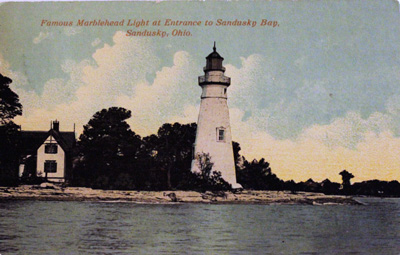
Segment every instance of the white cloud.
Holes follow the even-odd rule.
[[[183,112],[177,115],[170,117],[167,121],[167,122],[172,123],[179,122],[177,123],[185,124],[190,123],[197,122],[198,118],[199,110],[199,105],[186,105],[183,110]]]
[[[319,126],[314,126],[306,130],[295,140],[281,140],[275,138],[265,131],[261,131],[251,124],[252,120],[243,121],[244,111],[233,107],[230,111],[233,139],[241,144],[241,152],[248,160],[264,158],[271,164],[272,170],[279,177],[286,180],[304,181],[311,177],[316,181],[321,181],[328,178],[332,181],[341,182],[339,174],[341,170],[346,169],[355,175],[354,181],[358,181],[374,179],[389,180],[400,179],[400,159],[398,155],[400,148],[400,138],[396,137],[386,128],[387,120],[385,116],[377,114],[364,121],[358,114],[350,113],[347,117],[334,121],[331,125]],[[359,141],[354,146],[354,140]]]
[[[286,179],[305,180],[311,177],[318,181],[328,178],[334,181],[340,181],[339,171],[346,169],[356,176],[355,181],[378,178],[387,180],[394,179],[400,179],[400,160],[396,154],[400,149],[400,139],[394,136],[397,125],[400,121],[400,98],[394,94],[387,102],[387,111],[381,112],[376,111],[364,119],[358,111],[351,111],[342,117],[335,117],[336,112],[342,105],[335,105],[334,96],[328,88],[327,80],[305,80],[300,84],[291,85],[279,78],[279,72],[260,55],[252,55],[247,58],[242,58],[242,64],[239,69],[228,64],[226,74],[232,77],[232,85],[228,91],[229,97],[233,139],[241,143],[242,153],[249,160],[263,157],[270,162],[273,170],[280,178]],[[293,133],[293,125],[296,121],[300,122],[296,136],[281,135],[286,132]],[[318,115],[331,116],[330,124],[314,124],[325,118]],[[305,59],[301,59],[298,64],[304,65]],[[280,139],[276,137],[290,137],[290,139]]]
[[[118,104],[132,110],[132,120],[129,121],[134,129],[143,134],[149,134],[155,131],[164,123],[175,118],[175,116],[180,114],[186,106],[193,104],[197,100],[196,92],[200,93],[200,89],[197,88],[196,79],[193,74],[197,68],[193,63],[190,56],[187,52],[177,52],[174,56],[174,62],[172,67],[163,67],[161,71],[157,72],[153,84],[149,84],[144,82],[137,85],[134,92],[133,96],[122,96],[117,100]]]
[[[30,119],[31,115],[35,113],[38,109],[52,111],[61,104],[65,103],[69,103],[76,99],[76,92],[79,87],[83,85],[82,78],[84,68],[89,65],[90,61],[84,59],[82,62],[78,63],[72,60],[66,60],[61,67],[63,71],[69,75],[69,79],[66,80],[58,78],[54,78],[47,81],[44,85],[42,93],[38,94],[31,90],[26,90],[26,86],[17,86],[16,91],[24,108],[23,115]],[[16,80],[17,84],[23,84],[17,80]],[[44,114],[42,111],[40,115]]]
[[[65,27],[64,30],[64,34],[68,36],[73,36],[82,32],[83,32],[83,28],[81,27],[77,27],[71,26],[69,27]]]
[[[340,76],[329,75],[323,76],[309,71],[312,60],[307,57],[302,56],[294,60],[294,65],[284,66],[277,60],[256,54],[241,58],[241,65],[238,67],[226,64],[226,74],[232,78],[232,84],[229,90],[229,101],[231,106],[245,110],[245,119],[252,118],[260,131],[266,131],[275,137],[281,139],[297,139],[304,130],[316,125],[326,125],[338,118],[344,117],[348,111],[361,114],[365,118],[381,112],[391,122],[390,129],[396,135],[400,135],[400,117],[394,118],[389,110],[397,107],[395,97],[400,94],[398,67],[383,67],[367,75],[356,74],[350,78],[353,84],[349,84],[350,79],[344,75]],[[374,84],[375,80],[380,80],[380,85]],[[382,79],[383,73],[387,74]]]
[[[174,57],[174,62],[172,66],[163,68],[157,72],[160,60],[154,55],[151,40],[132,38],[126,37],[122,32],[118,32],[113,36],[114,44],[110,46],[106,44],[101,48],[97,49],[93,56],[93,61],[85,60],[77,64],[72,60],[66,60],[61,67],[64,72],[69,74],[69,79],[52,79],[45,83],[42,95],[38,95],[33,92],[21,92],[23,104],[28,106],[29,110],[19,120],[29,126],[36,125],[42,119],[47,124],[48,120],[56,118],[70,127],[75,122],[80,132],[82,125],[86,124],[90,118],[96,111],[113,106],[121,106],[131,110],[133,116],[129,121],[133,129],[142,135],[146,135],[156,131],[158,127],[170,119],[181,114],[183,108],[198,100],[197,92],[200,93],[196,81],[197,76],[193,76],[194,71],[202,70],[198,67],[195,67],[188,53],[184,52],[177,52]],[[148,78],[149,74],[155,76],[154,81],[150,84]]]
[[[359,113],[350,112],[344,117],[335,119],[330,125],[315,125],[305,130],[301,135],[301,139],[306,139],[308,138],[321,141],[330,148],[335,147],[343,147],[351,149],[356,149],[359,143],[364,142],[367,134],[373,133],[377,135],[384,132],[390,132],[392,124],[392,119],[387,115],[380,113],[375,113],[367,119],[362,119]]]
[[[40,32],[39,35],[34,38],[33,41],[34,44],[38,44],[42,42],[44,40],[50,36],[50,32],[46,31],[47,32]]]
[[[91,44],[94,48],[95,47],[101,43],[101,39],[100,38],[96,38]]]
[[[270,102],[274,101],[276,95],[271,92],[281,85],[274,82],[274,65],[268,62],[263,56],[255,54],[256,55],[251,55],[247,58],[241,57],[241,67],[239,68],[229,64],[226,64],[226,75],[230,77],[232,83],[229,89],[229,98],[231,105],[238,106],[247,110],[252,110],[259,108],[260,100],[267,106]]]

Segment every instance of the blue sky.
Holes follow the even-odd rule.
[[[47,129],[51,120],[60,119],[62,129],[71,130],[74,122],[79,132],[97,110],[112,106],[122,106],[132,110],[131,128],[142,136],[154,133],[163,123],[172,121],[189,122],[196,121],[200,99],[200,89],[197,84],[197,76],[202,75],[205,58],[212,50],[213,42],[217,41],[217,50],[225,59],[226,75],[233,79],[228,92],[233,136],[242,146],[242,154],[248,159],[264,157],[271,163],[274,172],[284,179],[302,180],[311,177],[318,181],[327,178],[338,180],[340,171],[346,169],[354,174],[357,180],[373,179],[400,179],[399,141],[400,129],[400,17],[398,1],[338,1],[198,2],[132,2],[14,3],[3,3],[0,7],[0,73],[13,79],[13,88],[20,96],[24,109],[24,115],[16,120],[25,129]],[[219,27],[215,26],[179,27],[190,31],[190,37],[127,37],[126,32],[131,27],[76,27],[77,19],[127,20],[132,19],[159,20],[163,21],[168,18],[174,20],[218,20],[250,20],[259,22],[263,19],[278,21],[279,27]],[[75,22],[73,27],[53,27],[41,26],[42,20]],[[151,26],[139,29],[164,30],[170,33],[178,27]]]

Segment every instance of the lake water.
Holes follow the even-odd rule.
[[[368,205],[363,206],[345,205],[326,205],[322,206],[300,205],[227,205],[181,204],[164,205],[123,203],[73,202],[39,201],[0,201],[0,254],[178,254],[400,254],[400,199],[359,198]]]

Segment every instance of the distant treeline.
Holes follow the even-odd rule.
[[[368,196],[391,197],[400,197],[400,184],[397,180],[388,182],[389,181],[372,180],[360,182],[355,183],[349,186],[344,186],[343,184],[332,182],[328,179],[321,182],[314,182],[311,178],[305,182],[300,182],[296,183],[293,181],[281,181],[276,190],[288,190],[294,192],[302,191],[309,192],[319,192],[330,195],[353,195]]]
[[[344,170],[339,173],[342,177],[342,183],[331,182],[328,178],[321,182],[316,182],[310,179],[304,182],[284,181],[280,179],[274,174],[272,172],[269,166],[269,163],[262,159],[258,161],[256,160],[249,162],[242,156],[244,164],[236,164],[236,170],[238,181],[245,189],[266,190],[272,190],[281,191],[285,190],[292,191],[293,193],[302,191],[307,192],[319,192],[332,195],[363,195],[370,196],[393,197],[400,197],[400,183],[397,181],[387,181],[371,180],[350,184],[350,181],[354,176],[346,170]]]

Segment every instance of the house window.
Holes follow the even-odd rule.
[[[44,172],[49,173],[53,173],[57,172],[57,162],[54,160],[46,160],[44,164]]]
[[[221,128],[217,128],[217,141],[225,141],[225,129]]]
[[[57,144],[51,143],[53,144],[46,144],[45,147],[45,153],[48,154],[57,154],[58,150],[58,148]]]

